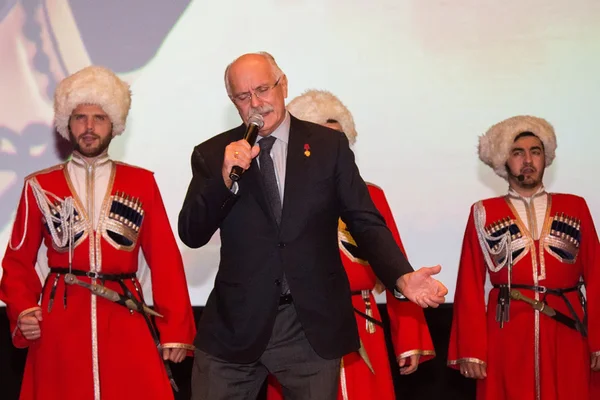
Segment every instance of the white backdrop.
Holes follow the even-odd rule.
[[[559,144],[555,164],[548,170],[545,181],[549,191],[578,193],[586,198],[596,221],[600,221],[600,184],[595,175],[600,164],[595,148],[599,145],[597,108],[600,103],[600,4],[593,0],[534,0],[524,1],[440,0],[327,0],[281,1],[252,1],[191,2],[156,49],[156,53],[143,64],[120,74],[131,83],[134,96],[127,131],[111,145],[111,157],[154,170],[174,229],[191,174],[190,157],[193,146],[241,122],[223,87],[223,71],[229,62],[242,53],[265,50],[273,54],[289,80],[290,99],[309,88],[328,89],[338,96],[354,114],[359,138],[354,148],[363,178],[384,188],[413,266],[442,264],[440,279],[451,289],[448,301],[452,301],[462,237],[470,205],[479,199],[504,194],[507,184],[479,161],[476,153],[477,137],[494,123],[517,114],[531,114],[547,118],[556,128]],[[51,100],[40,88],[39,77],[32,72],[32,81],[0,94],[0,125],[16,133],[1,140],[0,159],[14,153],[14,140],[33,122],[51,123]],[[181,245],[193,305],[203,305],[210,291],[218,263],[219,240],[217,235],[203,248],[195,251]],[[21,51],[14,51],[0,61],[0,80],[18,81],[32,59],[22,55],[30,46],[24,38]],[[23,181],[12,165],[0,164],[0,201],[5,202],[5,193],[19,191]],[[81,53],[77,61],[65,62],[63,74],[95,61],[90,48],[71,47]],[[19,13],[18,4],[0,23],[0,39]],[[2,252],[10,234],[10,217],[0,227]],[[15,98],[35,93],[39,103],[18,103]],[[32,165],[24,158],[15,158],[22,172]],[[57,0],[48,5],[46,12],[66,6]],[[63,47],[56,59],[75,58]],[[50,70],[60,65],[50,54]],[[10,206],[2,206],[13,211],[17,201],[12,195]],[[42,151],[30,144],[30,155]],[[144,41],[145,33],[140,29],[138,41]],[[36,116],[27,114],[36,105]],[[14,112],[1,111],[3,104]],[[0,43],[8,48],[6,36]]]

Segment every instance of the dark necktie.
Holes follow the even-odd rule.
[[[270,136],[261,139],[258,143],[260,148],[259,158],[260,170],[262,176],[267,199],[271,207],[275,219],[278,225],[281,223],[281,214],[282,208],[280,195],[273,161],[270,155],[271,150],[276,139],[275,137]]]
[[[260,171],[262,176],[267,199],[270,205],[275,219],[278,225],[280,226],[282,209],[281,198],[278,185],[273,161],[270,155],[271,150],[276,139],[275,137],[270,136],[263,138],[258,142],[260,149],[259,157]],[[289,294],[290,290],[284,274],[281,284],[281,295]]]

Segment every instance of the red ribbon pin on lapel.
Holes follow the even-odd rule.
[[[310,150],[310,146],[307,142],[305,145],[304,143],[304,151],[305,149],[304,153],[305,157],[310,157],[311,153]]]

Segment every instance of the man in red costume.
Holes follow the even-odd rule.
[[[344,223],[340,219],[338,234],[339,249],[344,267],[347,274],[352,292],[352,301],[362,347],[360,351],[344,356],[341,362],[340,383],[338,398],[343,400],[362,399],[395,399],[394,389],[381,319],[373,293],[374,290],[380,293],[383,287],[377,280],[373,272]],[[432,342],[422,309],[412,302],[398,300],[391,291],[386,290],[387,309],[390,320],[392,341],[401,374],[407,375],[415,371],[419,363],[433,358],[435,354]],[[355,143],[357,134],[351,113],[337,97],[326,91],[310,90],[292,100],[287,107],[290,113],[300,119],[320,124],[345,133],[351,145]],[[375,205],[384,218],[400,248],[406,255],[390,208],[382,188],[367,182],[369,193]],[[280,387],[274,379],[270,377],[268,391],[268,400],[282,399]]]
[[[479,158],[510,184],[506,196],[483,200],[472,206],[464,238],[454,304],[454,315],[449,348],[449,365],[460,370],[464,376],[477,379],[477,400],[552,400],[589,399],[590,374],[596,375],[600,365],[600,337],[598,311],[600,303],[598,285],[599,242],[591,215],[584,199],[575,195],[547,193],[543,184],[544,171],[555,159],[556,139],[553,127],[545,120],[529,116],[517,116],[494,125],[479,141]],[[484,290],[487,277],[493,286],[486,305]],[[582,284],[586,289],[587,303],[581,291]]]
[[[113,137],[123,132],[131,101],[129,86],[108,70],[100,67],[87,67],[62,81],[55,92],[55,124],[59,133],[73,144],[74,150],[71,160],[26,177],[11,237],[2,263],[3,273],[0,289],[0,299],[6,303],[15,347],[29,348],[20,399],[74,399],[173,398],[168,361],[181,362],[192,349],[195,327],[180,253],[170,227],[159,190],[152,172],[111,160],[107,151]],[[136,275],[140,249],[150,265],[153,290],[154,312],[145,305]],[[43,287],[34,268],[41,244],[46,246],[50,272]]]

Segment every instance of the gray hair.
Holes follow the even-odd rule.
[[[229,71],[232,65],[240,58],[246,55],[258,55],[263,57],[267,60],[271,67],[273,78],[277,79],[283,75],[283,72],[277,64],[274,57],[268,52],[260,51],[262,52],[251,53],[245,54],[237,58],[230,63],[226,68],[224,75],[224,80],[227,93],[231,98],[231,88],[229,80]]]

